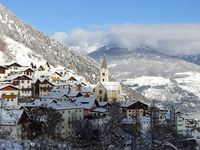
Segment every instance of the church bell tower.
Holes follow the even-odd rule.
[[[107,62],[105,56],[104,54],[104,56],[101,67],[100,72],[100,82],[108,82],[109,80],[109,72],[107,66]]]

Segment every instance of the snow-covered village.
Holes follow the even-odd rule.
[[[158,147],[173,147],[170,138],[173,140],[179,136],[187,137],[184,142],[191,143],[190,147],[196,147],[197,142],[195,139],[200,139],[200,116],[192,114],[185,114],[172,107],[165,107],[161,104],[156,102],[148,103],[141,100],[133,99],[125,99],[125,93],[123,93],[120,82],[110,81],[109,76],[109,71],[107,67],[106,57],[104,56],[99,74],[100,74],[99,82],[95,84],[91,84],[84,79],[84,77],[77,75],[75,71],[61,67],[57,68],[53,67],[47,62],[43,64],[36,65],[30,61],[30,65],[24,66],[16,62],[5,62],[0,64],[0,80],[1,116],[1,139],[1,146],[10,147],[17,144],[25,149],[34,148],[42,148],[43,142],[32,142],[39,137],[48,138],[42,140],[55,140],[65,143],[59,145],[61,149],[72,148],[82,148],[86,147],[97,148],[112,148],[112,146],[119,148],[126,147],[133,147],[136,149],[140,149],[145,146],[148,150],[153,146]],[[154,137],[154,134],[162,134],[166,141],[159,141],[161,137]],[[157,143],[153,142],[154,138],[157,139]],[[162,131],[164,128],[169,128],[168,130]],[[160,131],[152,131],[159,130],[160,127]]]
[[[128,0],[124,1],[106,0],[97,1],[87,0],[54,0],[30,1],[24,0],[16,1],[0,0],[0,137],[0,150],[200,150],[200,23],[200,0],[170,0],[166,1],[154,0],[150,1],[142,0]]]

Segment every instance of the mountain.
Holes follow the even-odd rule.
[[[196,55],[181,55],[177,56],[178,58],[183,59],[187,61],[195,64],[200,65],[200,55],[198,54]]]
[[[118,79],[130,78],[143,75],[170,77],[174,75],[175,73],[193,71],[200,71],[200,66],[197,65],[184,60],[179,58],[172,57],[162,53],[158,52],[152,48],[151,47],[143,46],[131,49],[120,47],[116,45],[109,45],[101,47],[95,51],[88,54],[91,57],[97,60],[97,61],[101,60],[104,54],[105,54],[108,60],[110,67],[110,69],[115,78]]]
[[[68,69],[74,70],[77,74],[82,76],[86,78],[86,80],[92,83],[96,83],[99,79],[99,65],[93,59],[89,57],[79,53],[75,50],[64,45],[52,38],[50,38],[45,34],[32,27],[32,26],[24,22],[13,13],[2,5],[0,3],[0,61],[16,61],[20,63],[28,65],[32,62],[36,63],[41,62],[45,62],[47,61],[50,65],[55,66],[62,66]],[[124,91],[130,98],[141,99],[146,99],[142,95],[136,92],[125,86],[122,87]]]

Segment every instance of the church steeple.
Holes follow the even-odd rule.
[[[103,61],[102,62],[101,69],[104,69],[102,68],[107,69],[107,63],[106,58],[104,53]]]
[[[100,74],[100,82],[108,82],[109,80],[109,73],[107,65],[107,63],[106,59],[105,54],[104,55],[101,67]]]

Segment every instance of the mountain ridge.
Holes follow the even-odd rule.
[[[97,61],[101,60],[104,54],[105,54],[110,64],[110,69],[113,74],[118,74],[114,77],[118,78],[127,78],[136,76],[149,75],[155,75],[153,76],[159,75],[167,77],[170,76],[174,75],[175,73],[189,71],[200,71],[200,66],[197,65],[177,57],[171,56],[158,52],[150,47],[145,47],[145,46],[133,48],[133,49],[122,48],[115,45],[116,46],[110,45],[112,46],[105,46],[101,47],[95,51],[88,54],[91,57],[97,60]]]

